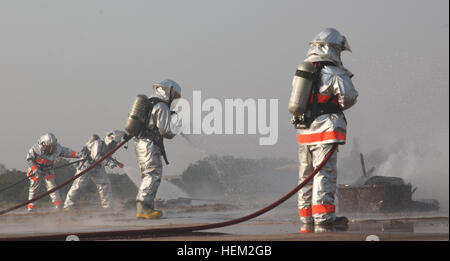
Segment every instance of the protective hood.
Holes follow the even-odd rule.
[[[341,35],[336,29],[332,28],[327,28],[318,34],[314,38],[310,43],[310,48],[307,53],[307,58],[304,60],[307,62],[316,62],[325,61],[332,62],[339,66],[342,65],[341,56],[341,52],[346,50],[351,51],[345,36]]]
[[[85,146],[89,146],[88,147],[92,145],[95,141],[100,139],[99,135],[95,134],[93,134],[88,140],[85,145]]]
[[[119,143],[120,143],[125,133],[123,131],[117,130],[114,130],[107,132],[105,137],[104,140],[105,144],[109,150],[113,148]]]
[[[39,149],[44,152],[50,155],[51,154],[53,154],[58,144],[57,139],[54,134],[50,133],[46,133],[38,139],[38,141]]]
[[[91,152],[94,146],[94,145],[100,138],[97,134],[93,134],[87,141],[83,147],[82,152],[81,150],[82,158],[91,157]]]
[[[152,85],[155,92],[151,97],[157,97],[169,103],[174,99],[179,98],[181,95],[181,88],[175,81],[168,79],[166,79],[157,84]],[[171,87],[176,93],[176,97],[171,97],[170,94]]]

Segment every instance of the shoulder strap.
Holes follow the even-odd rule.
[[[315,69],[316,69],[314,73],[315,76],[313,82],[313,86],[312,93],[313,97],[312,112],[312,117],[313,119],[318,116],[318,109],[319,111],[318,104],[319,85],[320,75],[322,70],[325,66],[330,65],[335,65],[334,63],[326,61],[324,61],[320,62],[314,63]],[[332,100],[331,98],[330,101]]]
[[[167,104],[169,103],[165,101],[160,98],[156,97],[152,97],[148,99],[149,102],[151,106],[152,107],[158,103],[162,102]]]
[[[149,103],[149,114],[147,116],[144,127],[148,126],[149,121],[152,114],[153,107],[157,104],[161,102],[166,103],[166,104],[168,103],[160,98],[156,97],[152,97],[148,99]]]
[[[166,153],[163,141],[164,137],[160,135],[155,123],[154,129],[150,130],[150,131],[153,142],[160,148],[161,152],[161,154],[167,166],[169,164]],[[147,118],[144,127],[145,125],[144,131],[147,125],[148,126],[149,121],[149,117],[151,117],[151,113],[155,104],[162,102],[165,103],[169,106],[168,102],[165,101],[157,97],[152,97],[148,99],[149,101],[149,110],[150,112],[148,117]]]

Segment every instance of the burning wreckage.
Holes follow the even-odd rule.
[[[360,153],[361,164],[363,176],[351,185],[346,185],[342,184],[337,186],[338,207],[341,212],[350,213],[402,212],[431,211],[435,211],[439,210],[439,202],[434,199],[427,199],[413,200],[412,197],[417,188],[412,186],[410,183],[406,183],[402,178],[389,176],[371,176],[375,169],[375,166],[366,171],[363,154]]]

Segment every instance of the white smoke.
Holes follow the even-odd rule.
[[[369,153],[364,154],[367,169],[375,166],[375,172],[371,175],[400,177],[407,183],[411,183],[412,187],[417,187],[416,191],[413,195],[413,199],[437,199],[440,203],[442,213],[448,213],[449,193],[449,159],[448,136],[448,129],[435,129],[431,135],[423,135],[421,139],[413,138],[409,138],[401,139],[396,143],[383,147],[377,149]],[[355,164],[351,168],[361,173],[360,166],[356,166],[358,161],[354,160]]]
[[[378,166],[377,175],[392,176],[402,177],[407,183],[411,183],[413,187],[417,187],[417,191],[414,193],[413,198],[430,198],[440,200],[441,210],[448,213],[449,191],[449,171],[448,150],[440,150],[436,148],[435,144],[430,143],[426,144],[420,144],[412,142],[402,143],[401,148],[389,154],[387,160]]]

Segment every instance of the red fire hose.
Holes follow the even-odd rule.
[[[156,228],[136,230],[107,231],[95,232],[86,232],[76,233],[76,236],[81,240],[93,239],[118,238],[142,237],[146,236],[165,235],[190,232],[218,228],[233,225],[252,219],[267,212],[281,204],[296,193],[318,173],[338,147],[335,143],[331,150],[326,155],[322,161],[307,178],[284,196],[266,207],[246,216],[234,219],[228,221],[208,224],[168,228]],[[18,237],[3,239],[0,238],[0,240],[65,240],[69,235],[73,235],[75,233],[66,233],[64,234],[57,234],[36,236]],[[111,154],[125,142],[121,142],[110,154]],[[27,202],[26,202],[17,207],[24,206]],[[73,178],[74,179],[81,175],[81,173]],[[0,214],[6,213],[3,210]],[[99,160],[100,162],[103,158]]]
[[[2,215],[16,209],[42,198],[59,189],[63,187],[69,183],[83,175],[90,170],[96,166],[104,160],[113,154],[113,153],[127,142],[128,142],[131,137],[130,137],[126,139],[125,139],[110,151],[107,153],[101,158],[95,162],[87,168],[78,174],[67,180],[61,184],[51,189],[46,192],[39,195],[34,198],[27,201],[6,209],[0,211],[0,215]]]

